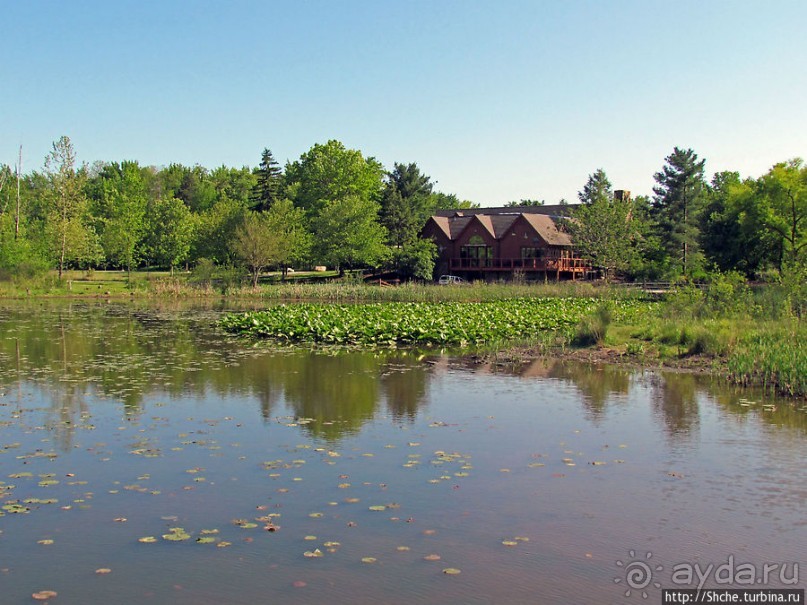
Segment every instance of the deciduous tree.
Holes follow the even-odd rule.
[[[50,187],[47,193],[47,211],[45,231],[49,241],[51,250],[57,262],[59,279],[61,280],[66,263],[73,261],[85,261],[90,262],[98,260],[100,253],[96,235],[86,222],[87,200],[82,190],[84,174],[77,171],[75,166],[76,160],[74,149],[69,137],[63,135],[59,140],[53,143],[52,150],[46,158],[45,169]]]

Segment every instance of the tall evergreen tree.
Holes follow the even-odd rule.
[[[613,191],[612,186],[603,169],[597,169],[593,174],[589,175],[587,181],[582,190],[578,193],[578,197],[581,203],[590,205],[599,202],[610,203],[613,199]]]
[[[666,163],[662,170],[654,175],[657,184],[653,189],[655,194],[652,214],[656,222],[659,237],[666,252],[668,264],[670,268],[690,277],[695,270],[701,267],[703,257],[700,251],[700,218],[704,203],[704,170],[705,160],[698,160],[697,154],[691,149],[683,150],[675,147],[672,154],[665,159]]]
[[[628,197],[614,199],[610,183],[603,169],[599,169],[590,175],[583,189],[577,195],[582,203],[573,207],[571,220],[565,221],[565,226],[570,233],[576,249],[595,266],[602,270],[607,281],[617,273],[625,272],[638,262],[644,224],[634,216],[632,200]]]
[[[253,209],[257,211],[266,211],[276,202],[283,197],[283,173],[278,163],[269,148],[264,148],[259,166],[256,170],[257,181],[252,194]]]
[[[401,247],[414,239],[427,220],[433,209],[431,193],[433,188],[430,177],[421,172],[416,163],[405,164],[395,163],[392,171],[387,174],[387,179],[381,201],[381,222],[387,228],[390,245]]]

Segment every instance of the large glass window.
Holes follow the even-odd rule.
[[[493,257],[491,246],[486,245],[482,237],[478,235],[472,235],[469,239],[467,244],[461,247],[460,252],[461,259],[463,259],[463,266],[467,266],[472,268],[477,267],[485,267],[490,266],[490,262]]]

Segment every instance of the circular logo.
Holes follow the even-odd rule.
[[[635,550],[630,550],[628,555],[632,558],[625,562],[620,560],[616,561],[616,565],[624,570],[624,575],[614,579],[615,584],[620,584],[624,582],[627,588],[624,594],[626,597],[630,597],[634,591],[641,591],[641,595],[644,599],[648,598],[648,594],[645,589],[651,585],[657,589],[661,587],[660,583],[652,581],[654,572],[659,572],[663,570],[663,566],[659,565],[653,567],[650,562],[652,556],[652,552],[645,553],[644,560],[637,558]]]

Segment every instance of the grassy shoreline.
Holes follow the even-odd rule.
[[[548,355],[642,367],[670,367],[713,374],[740,385],[761,386],[771,392],[795,398],[807,398],[807,323],[798,317],[804,301],[794,301],[793,294],[773,285],[753,291],[743,284],[718,281],[708,289],[682,288],[657,304],[643,299],[640,292],[588,282],[533,284],[493,284],[477,283],[456,287],[410,284],[392,287],[351,281],[306,283],[310,276],[297,276],[288,282],[264,284],[255,289],[235,283],[193,282],[193,275],[143,272],[134,273],[100,271],[67,273],[61,282],[49,278],[26,284],[0,283],[0,299],[87,299],[157,301],[213,301],[277,307],[289,302],[290,313],[305,309],[307,322],[329,323],[331,336],[320,341],[335,344],[352,339],[349,335],[339,336],[339,326],[354,322],[352,330],[371,334],[363,345],[426,344],[485,345],[485,355],[512,360]],[[408,336],[392,335],[388,326],[375,333],[367,326],[382,321],[374,305],[382,305],[386,314],[399,305],[424,305],[407,313]],[[296,334],[303,319],[280,316],[267,335],[291,342],[318,340]],[[354,309],[367,305],[375,310],[364,320],[347,315],[326,316],[343,303]],[[459,323],[479,303],[493,306],[468,325]],[[523,323],[526,317],[536,318],[547,309],[532,306],[542,300],[544,307],[555,305],[554,315],[543,315],[542,323]],[[632,313],[613,312],[623,307],[635,309]],[[284,334],[283,322],[296,326]],[[430,341],[428,333],[444,334]],[[234,331],[249,332],[243,325]],[[512,330],[499,329],[510,323]]]

